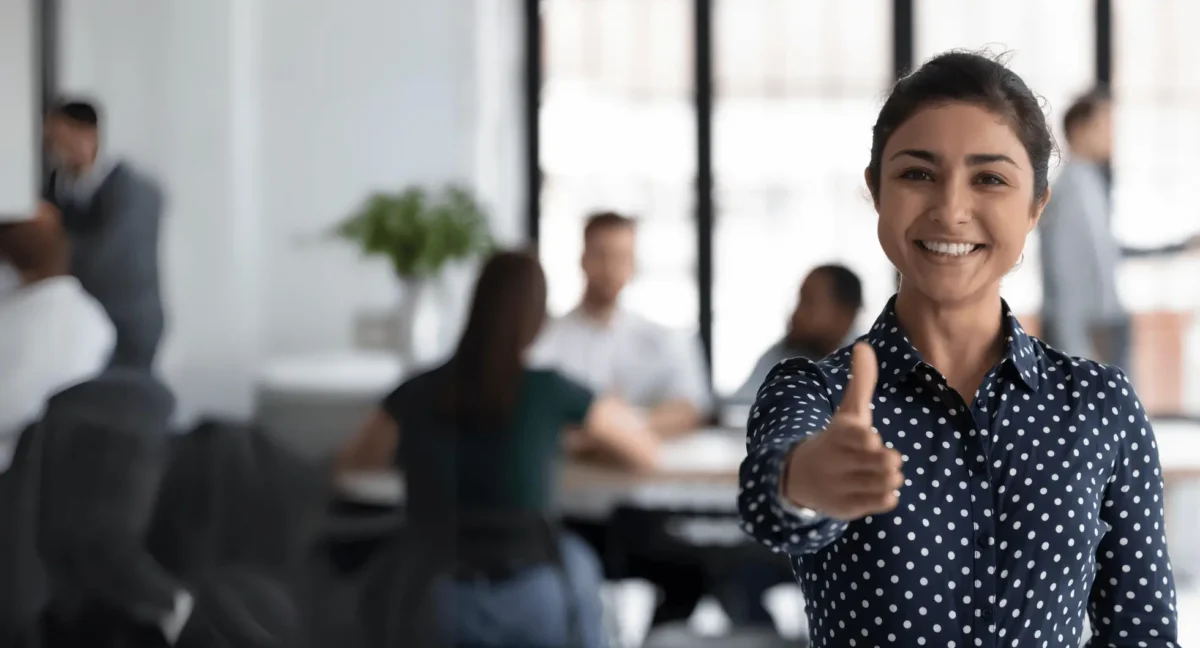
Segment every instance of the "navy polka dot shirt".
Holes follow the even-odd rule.
[[[748,424],[748,456],[741,467],[739,507],[745,530],[766,546],[789,555],[806,599],[812,643],[819,646],[1039,646],[1078,648],[1087,614],[1092,626],[1091,646],[1174,646],[1177,635],[1176,595],[1164,534],[1162,474],[1152,428],[1127,378],[1119,369],[1064,355],[1026,334],[1004,304],[1008,350],[970,402],[965,402],[935,369],[923,362],[894,317],[893,300],[865,337],[876,350],[880,377],[873,400],[874,424],[886,444],[903,454],[905,479],[895,511],[852,521],[802,518],[781,501],[779,480],[785,456],[799,441],[826,428],[849,377],[849,347],[817,363],[797,358],[778,364],[760,390]]]

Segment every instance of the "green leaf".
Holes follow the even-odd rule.
[[[377,193],[369,197],[357,211],[334,227],[332,234],[357,245],[365,256],[386,256],[400,278],[409,278],[437,275],[448,262],[480,257],[490,253],[494,246],[487,224],[487,215],[467,188],[451,185],[434,192],[421,187],[411,187],[395,194]]]

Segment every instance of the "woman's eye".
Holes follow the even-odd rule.
[[[923,169],[915,168],[906,170],[899,176],[903,179],[909,180],[924,181],[932,180],[933,178],[932,174]]]
[[[1002,177],[992,174],[981,174],[977,179],[978,184],[991,185],[1002,185],[1006,184]]]

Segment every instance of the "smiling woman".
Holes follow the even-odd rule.
[[[1177,636],[1175,591],[1163,530],[1161,466],[1152,428],[1125,375],[1118,369],[1064,354],[1027,335],[1000,295],[1001,280],[1013,269],[1049,197],[1048,168],[1054,142],[1036,98],[1020,77],[992,58],[957,52],[936,57],[898,83],[879,114],[865,179],[876,208],[880,246],[902,276],[900,290],[860,342],[817,363],[798,358],[783,362],[768,376],[750,416],[747,457],[741,467],[740,509],[745,529],[766,545],[791,556],[806,598],[813,643],[964,646],[1034,644],[1064,648],[1079,646],[1085,613],[1090,615],[1095,645],[1174,646]]]

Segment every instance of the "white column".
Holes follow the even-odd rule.
[[[0,0],[0,98],[0,167],[0,221],[23,217],[32,213],[37,198],[39,133],[37,112],[41,100],[40,81],[40,61],[36,51],[37,28],[31,0]]]
[[[63,92],[93,98],[102,108],[103,149],[154,176],[162,184],[167,200],[163,223],[162,278],[169,323],[159,366],[178,397],[180,413],[185,419],[196,413],[242,416],[251,414],[253,378],[258,360],[260,254],[258,192],[260,186],[258,88],[262,85],[256,49],[261,37],[258,19],[259,0],[104,0],[62,0],[62,76]]]
[[[183,415],[198,413],[244,416],[252,414],[253,383],[259,360],[260,213],[258,200],[261,175],[258,164],[261,135],[258,93],[261,84],[259,2],[244,0],[207,0],[203,2],[168,2],[167,30],[171,37],[164,64],[165,100],[161,107],[169,121],[162,135],[167,153],[161,171],[170,179],[169,212],[164,243],[170,336],[162,366],[177,392]]]

